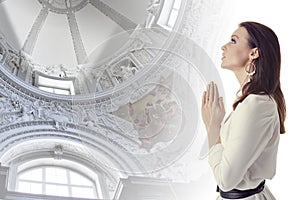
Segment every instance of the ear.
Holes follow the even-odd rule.
[[[259,57],[259,52],[257,47],[256,47],[252,49],[251,50],[249,56],[251,57],[249,58],[253,60]]]

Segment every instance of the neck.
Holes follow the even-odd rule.
[[[237,78],[241,88],[247,81],[247,76],[244,70],[237,70],[239,71],[235,71],[234,73],[236,77]]]

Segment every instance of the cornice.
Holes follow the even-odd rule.
[[[33,126],[29,127],[25,127],[24,124],[15,125],[15,129],[13,133],[9,134],[3,134],[4,129],[1,130],[1,138],[0,153],[1,157],[8,151],[12,148],[27,141],[32,141],[40,139],[56,139],[59,141],[71,141],[83,146],[89,155],[90,158],[100,165],[106,168],[110,168],[119,171],[125,172],[139,171],[143,171],[143,168],[140,162],[121,145],[123,143],[108,138],[104,135],[100,135],[96,132],[93,132],[93,134],[82,133],[82,130],[73,130],[63,131],[56,130],[38,125]],[[107,160],[108,158],[113,164],[113,166],[105,164],[100,158],[104,156]],[[97,137],[93,136],[97,134]]]

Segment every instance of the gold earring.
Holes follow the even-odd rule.
[[[254,75],[256,71],[256,67],[254,63],[253,62],[252,60],[246,67],[245,65],[245,72],[247,76],[253,76]],[[253,71],[250,71],[251,70]]]

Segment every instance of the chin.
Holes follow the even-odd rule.
[[[230,66],[222,64],[221,63],[221,67],[222,69],[226,69],[230,70],[231,69]]]

